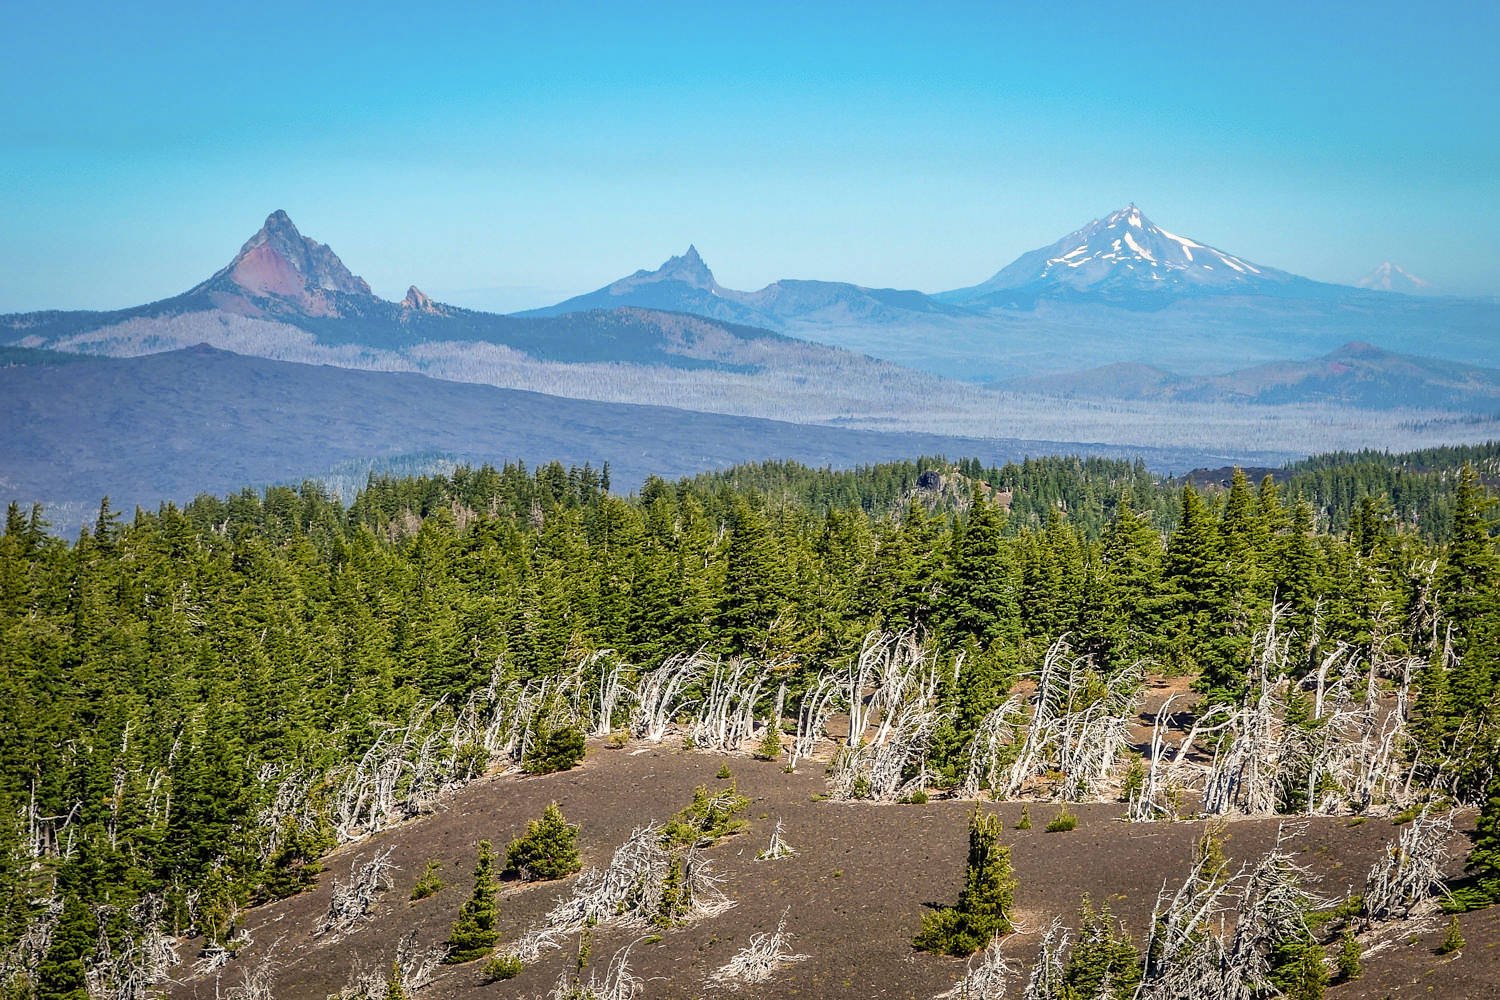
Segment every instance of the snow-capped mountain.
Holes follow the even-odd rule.
[[[1048,246],[1025,254],[983,283],[938,295],[939,300],[977,307],[1028,307],[1041,298],[1097,300],[1125,306],[1158,306],[1188,295],[1281,293],[1301,285],[1317,287],[1316,282],[1252,262],[1190,238],[1170,233],[1151,222],[1133,203],[1070,234]]]
[[[1411,294],[1432,294],[1434,290],[1429,282],[1408,272],[1398,265],[1390,261],[1384,261],[1357,283],[1357,287],[1370,290]]]

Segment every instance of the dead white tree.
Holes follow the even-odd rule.
[[[1298,864],[1285,845],[1301,828],[1284,826],[1278,833],[1277,846],[1252,868],[1242,867],[1231,877],[1215,852],[1200,844],[1194,864],[1182,886],[1169,897],[1164,887],[1157,899],[1144,952],[1145,964],[1135,1000],[1255,1000],[1275,993],[1269,978],[1271,950],[1280,942],[1307,938],[1306,912],[1324,903],[1309,891],[1310,872]]]
[[[694,849],[674,849],[664,845],[660,826],[651,824],[637,829],[615,852],[607,868],[586,868],[578,877],[570,894],[559,900],[536,928],[524,934],[510,950],[524,962],[534,961],[542,952],[559,947],[565,938],[587,926],[604,925],[643,928],[659,918],[682,920],[716,916],[735,905],[720,890],[721,879],[714,874],[707,858]]]
[[[707,665],[700,653],[674,655],[658,667],[643,674],[640,678],[635,699],[635,711],[631,728],[637,738],[657,743],[663,739],[677,714],[689,707],[690,703],[684,696],[684,690],[704,673]]]
[[[135,929],[118,954],[112,953],[106,929],[101,926],[100,942],[86,973],[89,996],[98,1000],[146,1000],[155,985],[163,980],[179,960],[177,940],[167,933],[164,926],[165,902],[155,895],[146,895],[129,912],[129,926]]]
[[[313,930],[313,937],[319,937],[331,933],[337,937],[349,932],[366,919],[378,894],[393,885],[390,873],[396,869],[388,861],[394,848],[388,848],[362,864],[356,861],[351,862],[349,882],[334,879],[328,908]]]
[[[920,687],[906,689],[907,700],[884,714],[875,741],[856,748],[843,748],[836,758],[829,777],[830,796],[838,800],[865,799],[876,801],[894,801],[926,788],[930,777],[927,760],[933,734],[944,717],[935,704],[936,678],[930,678],[930,682]]]
[[[626,680],[627,665],[620,661],[612,650],[598,650],[580,665],[583,672],[597,671],[597,678],[593,684],[594,696],[591,705],[592,725],[588,733],[597,738],[607,737],[613,730],[615,716],[623,710],[634,695]]]
[[[1043,935],[1038,956],[1032,967],[1022,994],[1022,1000],[1061,1000],[1065,997],[1064,962],[1069,946],[1070,930],[1063,925],[1060,918],[1054,918]]]
[[[1224,995],[1221,980],[1225,954],[1223,931],[1229,904],[1231,881],[1220,862],[1210,851],[1199,849],[1194,864],[1181,886],[1169,895],[1165,883],[1157,896],[1143,953],[1145,958],[1142,980],[1136,992],[1136,1000],[1220,1000]]]
[[[274,1000],[273,984],[276,970],[275,955],[275,948],[272,947],[241,970],[240,982],[222,991],[220,980],[215,978],[215,1000]]]
[[[985,715],[976,729],[975,737],[970,745],[965,775],[956,792],[960,798],[976,798],[984,792],[1002,784],[1007,750],[1016,744],[1019,727],[1024,724],[1024,713],[1020,698],[1011,696]]]
[[[818,743],[823,737],[828,723],[840,705],[840,683],[837,677],[831,674],[820,674],[812,688],[805,692],[799,705],[796,730],[789,757],[789,767],[794,771],[800,761],[812,755]]]
[[[757,860],[779,860],[783,858],[796,856],[798,852],[787,843],[783,836],[783,820],[778,816],[768,846],[756,855]]]
[[[1052,643],[1037,674],[1030,713],[1012,762],[991,786],[999,798],[1014,798],[1030,788],[1041,776],[1056,773],[1064,775],[1052,794],[1065,800],[1078,801],[1093,795],[1109,776],[1130,740],[1130,729],[1136,716],[1142,681],[1140,668],[1132,666],[1104,676],[1095,670],[1089,657],[1073,657],[1064,635]],[[987,747],[980,756],[991,752]]]
[[[1432,814],[1425,809],[1404,827],[1400,835],[1388,848],[1384,857],[1373,866],[1367,878],[1363,898],[1362,913],[1369,922],[1378,923],[1405,918],[1430,908],[1436,898],[1444,893],[1444,879],[1449,843],[1453,835],[1452,813]]]
[[[629,952],[638,941],[626,946],[614,955],[604,972],[603,977],[599,979],[592,971],[587,983],[565,973],[561,974],[546,1000],[637,1000],[643,993],[644,981],[632,973],[629,967]]]
[[[1003,956],[1002,949],[1005,938],[997,935],[981,953],[977,964],[972,960],[963,977],[950,989],[936,995],[934,1000],[1004,1000],[1007,988],[1016,971],[1013,964]]]
[[[697,749],[714,752],[736,752],[754,733],[755,707],[765,680],[764,667],[749,661],[735,659],[726,664],[715,661],[708,670],[708,686],[694,718],[688,728],[688,734]]]
[[[39,912],[26,926],[19,940],[8,950],[0,954],[0,987],[10,988],[22,979],[29,981],[42,959],[50,949],[52,940],[66,904],[54,883],[48,888],[48,897],[35,901]]]
[[[793,953],[791,945],[792,935],[785,930],[789,908],[783,912],[774,933],[759,932],[752,935],[747,946],[736,954],[710,977],[712,981],[733,988],[749,984],[764,984],[781,968],[789,964],[806,960],[810,956]]]
[[[403,986],[408,993],[421,991],[431,984],[447,955],[447,949],[441,945],[421,947],[418,943],[416,930],[408,932],[398,943],[395,958],[396,965],[400,969]]]

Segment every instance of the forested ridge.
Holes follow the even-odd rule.
[[[748,712],[758,719],[808,700],[833,671],[852,669],[873,634],[908,635],[964,664],[932,673],[932,712],[919,763],[898,766],[899,785],[918,767],[933,789],[970,787],[976,749],[1018,677],[1051,669],[1062,639],[1100,693],[1139,670],[1190,675],[1211,704],[1238,705],[1253,697],[1267,630],[1281,645],[1291,717],[1299,679],[1319,674],[1335,649],[1350,662],[1413,662],[1409,733],[1398,748],[1448,801],[1479,801],[1495,760],[1500,638],[1500,570],[1483,473],[1494,474],[1494,446],[1405,461],[1368,454],[1300,464],[1287,485],[1235,476],[1229,488],[1205,493],[1157,480],[1143,465],[1097,459],[1041,459],[994,469],[931,458],[837,473],[774,462],[673,483],[653,479],[630,498],[609,493],[607,468],[461,468],[447,476],[373,478],[348,508],[316,484],[207,498],[125,518],[103,503],[95,526],[70,543],[48,534],[43,511],[10,508],[0,549],[0,951],[5,991],[14,996],[138,995],[119,985],[145,927],[228,946],[240,908],[304,888],[328,848],[429,806],[435,794],[508,758],[521,764],[561,728],[582,728],[578,690],[661,667],[680,653],[757,665]],[[535,708],[510,743],[502,734],[518,691],[574,711]],[[718,667],[682,678],[690,693],[719,682]],[[590,732],[625,724],[605,700]],[[1276,809],[1314,808],[1289,791]],[[929,470],[941,485],[917,487]]]

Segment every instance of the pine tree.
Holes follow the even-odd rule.
[[[507,862],[504,875],[518,877],[526,881],[558,879],[577,872],[581,867],[577,843],[580,826],[567,822],[557,802],[551,802],[545,809],[542,817],[529,823],[525,835],[512,841],[507,848]]]
[[[1010,848],[999,844],[1002,823],[998,815],[981,813],[977,808],[970,819],[968,856],[964,885],[956,905],[929,913],[913,943],[917,949],[961,956],[971,954],[988,945],[994,936],[1011,932],[1014,928],[1009,915],[1018,883],[1011,866]]]
[[[450,964],[459,964],[476,960],[488,954],[498,940],[497,920],[499,911],[496,899],[497,888],[494,870],[496,858],[489,840],[481,840],[478,845],[477,859],[474,875],[474,887],[470,898],[464,903],[452,928],[446,944],[448,951],[445,961]]]
[[[1438,581],[1440,605],[1455,629],[1455,642],[1461,665],[1450,680],[1454,704],[1473,707],[1484,706],[1495,687],[1500,664],[1500,564],[1484,515],[1494,502],[1485,492],[1472,465],[1464,465],[1455,494],[1451,537]]]
[[[404,979],[400,965],[398,961],[393,961],[386,982],[386,989],[383,1000],[407,1000],[407,995],[404,984]]]
[[[1453,906],[1466,910],[1476,909],[1500,902],[1500,769],[1496,769],[1489,782],[1484,803],[1477,820],[1473,844],[1465,865],[1466,882],[1453,893]]]
[[[1246,687],[1246,638],[1230,614],[1225,567],[1217,523],[1201,495],[1188,483],[1181,493],[1181,519],[1168,544],[1164,565],[1164,614],[1163,629],[1171,657],[1185,669],[1199,671],[1197,686],[1213,700],[1237,700]]]
[[[92,952],[96,941],[97,923],[89,906],[75,896],[69,895],[47,951],[36,971],[36,1000],[89,1000],[86,976],[85,961]]]
[[[948,631],[958,642],[971,637],[982,649],[998,641],[1014,641],[1020,634],[1020,612],[1014,568],[1006,557],[1003,513],[980,494],[976,493],[966,521],[955,539],[947,586],[946,616]]]
[[[1130,1000],[1141,977],[1141,962],[1139,953],[1126,932],[1113,918],[1107,903],[1095,910],[1089,897],[1085,896],[1080,908],[1077,938],[1063,970],[1066,1000]]]

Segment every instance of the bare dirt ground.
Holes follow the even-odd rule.
[[[437,812],[335,852],[316,889],[251,911],[245,921],[255,943],[215,976],[192,978],[187,962],[168,994],[176,1000],[208,998],[238,983],[243,969],[274,948],[276,967],[272,991],[277,1000],[320,1000],[340,990],[356,966],[388,969],[398,940],[413,929],[423,946],[441,943],[470,888],[476,841],[488,837],[499,851],[552,801],[582,828],[580,840],[585,865],[603,865],[636,825],[667,818],[690,801],[695,785],[723,786],[715,773],[727,762],[741,791],[751,797],[750,828],[707,851],[736,906],[721,916],[665,931],[634,946],[630,966],[646,979],[644,998],[748,997],[930,997],[955,983],[966,963],[913,951],[909,943],[929,905],[952,903],[961,885],[970,803],[935,800],[925,805],[843,804],[817,800],[824,789],[823,766],[811,760],[790,775],[778,764],[656,747],[612,750],[591,744],[586,761],[574,771],[541,777],[493,776],[454,793]],[[1004,819],[1020,886],[1015,900],[1021,930],[1009,944],[1011,957],[1028,963],[1051,916],[1073,920],[1083,894],[1110,905],[1139,943],[1160,886],[1181,882],[1203,822],[1126,824],[1117,805],[1078,805],[1076,831],[1045,833],[1056,806],[1033,803],[1031,830],[1014,830],[1021,803],[983,804]],[[1436,956],[1446,917],[1395,925],[1381,949],[1367,956],[1362,979],[1330,988],[1332,998],[1435,997],[1500,997],[1500,907],[1462,917],[1467,946],[1458,955]],[[1398,830],[1388,819],[1315,818],[1294,845],[1323,878],[1317,889],[1330,898],[1356,888]],[[311,930],[328,905],[331,880],[388,846],[399,872],[364,926],[341,940],[313,939]],[[435,1000],[542,996],[576,961],[576,938],[506,982],[484,983],[480,962],[443,969],[422,996]],[[734,991],[711,984],[710,977],[759,931],[772,931],[785,911],[795,951],[811,957],[781,970],[770,983]],[[572,879],[549,883],[505,883],[500,895],[502,943],[518,938],[572,887]],[[1252,860],[1274,845],[1278,821],[1255,819],[1230,823],[1227,849],[1232,861]],[[593,935],[592,967],[599,970],[638,934],[602,928]],[[447,887],[430,899],[410,903],[407,894],[429,859],[440,859]],[[778,817],[797,857],[757,862]],[[1465,838],[1454,837],[1455,860],[1468,848]]]

